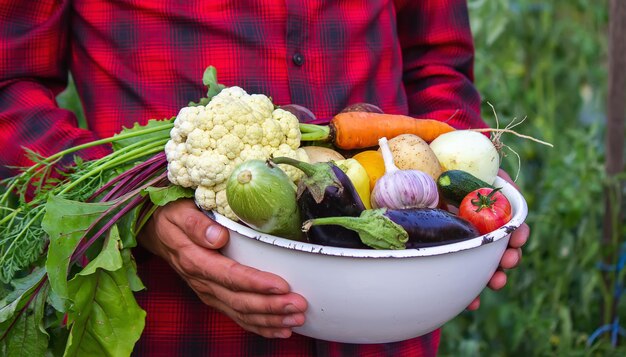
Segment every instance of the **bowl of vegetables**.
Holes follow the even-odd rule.
[[[521,193],[504,180],[497,178],[494,183],[511,204],[512,218],[501,227],[488,233],[467,239],[447,241],[443,244],[425,245],[407,249],[362,249],[323,245],[266,234],[214,212],[207,212],[213,219],[230,230],[230,241],[222,250],[223,254],[242,264],[279,275],[289,283],[293,291],[305,297],[308,302],[305,325],[293,329],[296,333],[320,339],[348,343],[384,343],[405,340],[431,332],[461,313],[484,288],[497,268],[512,232],[524,222],[527,214],[527,205]]]

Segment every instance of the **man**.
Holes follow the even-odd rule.
[[[319,117],[330,117],[352,102],[370,102],[388,112],[445,120],[457,128],[486,126],[480,117],[480,98],[472,83],[473,47],[465,0],[396,1],[223,1],[112,1],[108,0],[27,2],[16,0],[0,3],[0,136],[4,149],[0,161],[0,176],[13,174],[5,165],[27,165],[21,145],[46,155],[83,142],[110,135],[135,122],[145,123],[148,119],[171,117],[191,100],[195,100],[204,93],[198,79],[208,65],[216,66],[221,83],[240,86],[250,93],[266,93],[277,104],[298,103],[310,109]],[[291,333],[291,328],[303,324],[306,298],[291,292],[283,278],[237,264],[216,251],[228,241],[227,231],[201,214],[190,200],[181,200],[158,210],[139,238],[146,251],[136,250],[140,275],[148,290],[137,294],[138,303],[147,311],[146,329],[136,348],[136,355],[158,356],[193,355],[278,355],[282,356],[383,354],[428,356],[436,354],[440,331],[408,341],[383,345],[350,345],[318,341]],[[56,106],[55,97],[65,86],[69,70],[73,74],[90,130],[78,129],[73,114]],[[525,225],[515,233],[500,265],[504,270],[516,266],[529,231]],[[496,290],[506,284],[506,275],[498,270],[489,285]],[[100,157],[108,151],[104,147],[81,152],[86,159]],[[477,299],[469,308],[478,307]]]

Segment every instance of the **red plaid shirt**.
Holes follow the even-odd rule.
[[[217,67],[219,81],[227,85],[239,85],[251,93],[263,93],[271,96],[276,104],[298,103],[309,108],[319,117],[329,117],[351,102],[368,102],[376,104],[386,112],[448,120],[455,127],[485,127],[479,115],[479,96],[472,83],[473,46],[465,0],[392,1],[388,0],[321,1],[317,0],[200,1],[111,0],[16,0],[0,2],[0,178],[15,174],[6,165],[28,165],[21,145],[46,155],[77,144],[113,134],[125,126],[155,118],[172,117],[191,100],[196,100],[205,93],[200,77],[208,64]],[[352,345],[324,342],[296,335],[289,339],[266,339],[244,331],[223,315],[204,305],[164,262],[153,256],[139,262],[139,272],[148,289],[136,295],[140,304],[147,312],[147,324],[142,338],[136,348],[137,355],[161,356],[192,355],[238,356],[247,355],[309,356],[358,355],[427,356],[436,354],[440,331],[413,340],[383,345]],[[67,86],[68,70],[72,73],[84,107],[90,131],[79,129],[73,113],[56,107],[55,96]],[[98,157],[107,150],[96,148],[82,154],[88,157]]]

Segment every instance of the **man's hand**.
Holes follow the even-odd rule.
[[[286,338],[292,335],[291,327],[302,325],[307,304],[303,297],[290,291],[288,283],[278,276],[242,265],[220,254],[217,250],[225,245],[229,239],[228,230],[213,221],[197,209],[192,200],[185,199],[176,201],[158,209],[140,235],[139,240],[141,244],[153,253],[165,259],[187,283],[204,303],[226,314],[244,329],[268,338]]]
[[[524,223],[512,233],[507,248],[502,256],[498,270],[494,273],[487,286],[493,290],[498,290],[504,287],[507,282],[507,277],[505,271],[503,270],[515,268],[521,260],[522,254],[522,246],[526,243],[530,233],[530,230],[528,225]],[[499,176],[517,188],[516,186],[508,174],[504,171],[500,169]],[[469,310],[475,310],[479,308],[480,304],[480,297],[478,297],[466,308]]]

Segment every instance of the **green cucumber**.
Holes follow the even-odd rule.
[[[441,195],[446,202],[455,206],[458,206],[466,195],[475,190],[481,188],[495,188],[494,186],[489,184],[469,173],[462,170],[449,170],[442,173],[437,180],[437,185]]]

